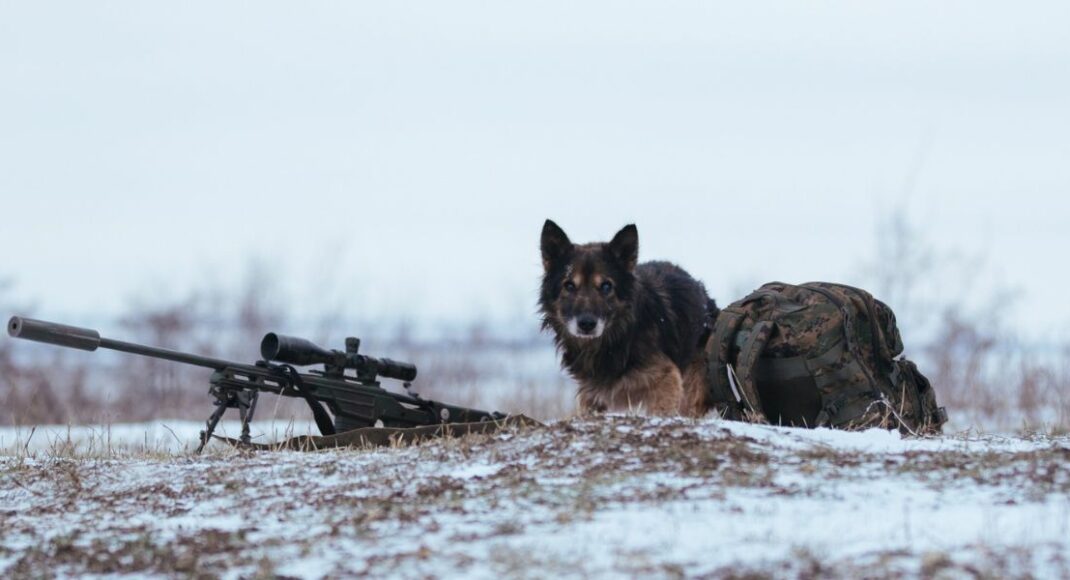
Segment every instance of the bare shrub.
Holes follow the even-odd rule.
[[[1013,291],[995,280],[984,256],[936,249],[902,206],[888,213],[878,224],[875,257],[866,269],[876,294],[895,310],[901,326],[908,356],[916,358],[936,389],[938,400],[948,408],[952,427],[1008,430],[1066,429],[1070,424],[1070,402],[1064,393],[1070,391],[1070,352],[1065,348],[1051,355],[1048,349],[1024,341],[1005,318],[1014,308]],[[989,292],[978,295],[975,288],[989,288]],[[971,291],[948,291],[954,287]]]
[[[16,397],[18,368],[15,363],[11,350],[11,343],[7,340],[0,340],[0,408],[7,409],[17,409],[19,402]],[[4,313],[12,310],[6,298],[8,292],[11,286],[11,281],[0,277],[0,308]]]
[[[540,419],[560,418],[574,412],[573,388],[559,372],[550,341],[541,339],[534,319],[530,331],[517,331],[519,320],[498,326],[483,318],[453,327],[441,327],[433,337],[415,320],[404,315],[354,323],[336,308],[321,307],[322,311],[301,310],[304,318],[296,321],[287,316],[294,301],[288,298],[261,262],[252,261],[242,282],[230,289],[214,279],[183,295],[146,295],[131,300],[118,318],[114,338],[249,363],[254,362],[262,334],[273,331],[309,337],[329,348],[342,348],[343,328],[358,326],[368,355],[393,358],[417,364],[420,373],[412,392],[454,404],[504,412],[522,412]],[[209,370],[145,357],[99,352],[91,356],[59,349],[20,344],[19,352],[40,351],[48,356],[27,358],[17,364],[9,341],[0,341],[0,402],[9,413],[0,420],[26,424],[143,421],[157,419],[204,419],[212,408],[207,393]],[[309,411],[303,401],[267,395],[261,399],[257,413],[259,419],[307,418]],[[384,379],[383,387],[400,392],[400,382]],[[507,339],[493,333],[496,326],[506,330]]]
[[[135,356],[123,356],[115,377],[111,409],[116,420],[141,421],[159,417],[188,417],[187,410],[203,406],[205,388],[196,384],[204,381],[205,370],[147,357]],[[154,304],[136,302],[119,318],[119,326],[129,340],[169,349],[186,350],[198,342],[196,338],[201,331],[198,325],[200,299],[197,293],[174,302],[158,302]]]
[[[230,291],[211,281],[186,296],[171,300],[137,300],[120,319],[120,325],[133,341],[251,364],[258,355],[260,341],[264,334],[284,327],[286,318],[278,287],[262,263],[253,260],[237,290]],[[114,418],[125,421],[164,418],[185,418],[204,419],[211,411],[210,399],[207,395],[210,370],[146,357],[124,357]],[[258,418],[267,418],[273,415],[292,416],[301,405],[285,401],[271,401],[271,395],[266,395],[258,406]]]
[[[419,363],[419,376],[414,388],[423,396],[464,406],[507,413],[521,413],[536,419],[545,420],[563,418],[575,413],[575,389],[570,380],[559,371],[554,350],[547,342],[522,345],[494,339],[485,334],[466,333],[456,337],[445,344],[425,345],[404,355]]]
[[[0,421],[29,424],[60,422],[68,416],[71,410],[81,403],[85,377],[83,369],[73,368],[66,364],[64,355],[57,354],[32,366],[17,360],[10,340],[6,338],[0,341],[0,409],[6,410]],[[0,281],[0,311],[7,313],[22,309],[15,306],[9,297],[13,282],[3,277]],[[78,395],[77,401],[66,397],[69,388]]]

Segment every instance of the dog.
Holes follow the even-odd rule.
[[[661,261],[638,263],[638,233],[635,225],[626,225],[607,243],[574,244],[557,224],[547,219],[541,234],[541,250],[544,270],[539,303],[544,328],[553,332],[563,368],[578,382],[578,401],[581,413],[624,411],[658,415],[701,416],[709,410],[707,368],[703,345],[718,309],[701,282],[673,263]]]

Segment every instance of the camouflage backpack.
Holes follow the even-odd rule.
[[[725,418],[765,421],[775,424],[852,429],[874,427],[897,428],[908,434],[938,433],[947,418],[944,409],[937,406],[932,386],[913,363],[899,356],[904,349],[893,311],[868,293],[845,285],[822,283],[792,285],[776,282],[764,285],[752,294],[722,310],[715,319],[707,346],[712,404]]]

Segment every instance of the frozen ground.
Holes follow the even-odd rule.
[[[724,577],[1068,577],[1070,568],[1070,439],[953,436],[918,440],[880,431],[857,433],[799,430],[711,421],[664,420],[617,416],[599,420],[558,422],[547,427],[394,449],[242,453],[214,444],[202,458],[188,455],[199,425],[127,426],[67,433],[65,428],[0,432],[0,577],[97,574],[321,577],[357,575],[408,577],[701,576]],[[260,425],[266,435],[308,431],[306,427]]]

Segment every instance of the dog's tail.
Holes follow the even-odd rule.
[[[711,327],[713,322],[719,316],[720,310],[715,300],[713,299],[708,299],[706,309],[707,318]]]
[[[712,333],[714,325],[718,317],[720,310],[714,299],[708,299],[706,306],[706,315],[702,332],[700,337],[699,344],[700,349],[705,349],[707,343]]]

